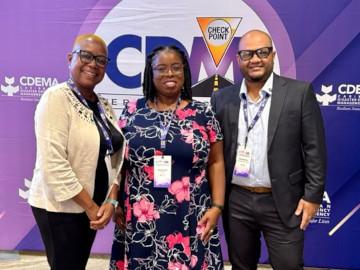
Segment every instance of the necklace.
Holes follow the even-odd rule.
[[[179,106],[181,102],[181,98],[179,97],[177,101],[169,106],[168,105],[165,109],[161,110],[159,107],[158,101],[156,97],[154,99],[154,103],[156,111],[160,112],[163,111],[168,112],[172,112],[176,111],[176,110]]]

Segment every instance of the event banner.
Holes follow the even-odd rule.
[[[305,235],[305,266],[351,269],[360,269],[360,139],[360,78],[357,66],[360,61],[360,0],[307,0],[299,1],[277,0],[181,0],[177,1],[159,0],[91,0],[77,1],[13,0],[0,2],[0,27],[1,31],[0,80],[0,250],[42,250],[43,246],[27,200],[36,154],[34,128],[34,111],[41,96],[47,88],[69,79],[67,53],[71,52],[74,39],[78,34],[95,33],[104,38],[108,46],[110,61],[103,82],[97,86],[96,91],[109,100],[118,114],[128,101],[142,96],[142,76],[146,55],[159,45],[175,45],[183,49],[189,58],[192,75],[193,94],[195,99],[207,101],[213,92],[232,84],[238,84],[242,79],[236,60],[238,43],[244,33],[252,29],[260,29],[270,34],[273,39],[276,53],[274,71],[281,75],[301,80],[312,82],[324,118],[328,153],[327,182],[322,204]],[[93,252],[100,253],[109,253],[111,249],[113,225],[98,233]],[[260,262],[268,263],[268,255],[264,247]],[[223,238],[223,252],[227,259],[226,243]]]

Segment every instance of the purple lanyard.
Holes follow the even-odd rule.
[[[166,124],[166,116],[164,113],[164,122],[161,121],[160,113],[159,115],[160,131],[160,141],[161,139],[160,147],[164,155],[166,147],[166,138],[170,128],[172,122],[175,114],[180,104],[181,100],[181,98],[178,99],[178,100],[174,111],[172,111],[170,120]]]
[[[249,133],[253,128],[260,117],[266,105],[267,101],[270,96],[269,92],[268,94],[267,92],[260,105],[260,107],[258,111],[252,121],[249,127],[248,112],[248,104],[246,96],[244,94],[243,101],[243,105],[244,119],[246,124],[247,132],[245,139],[245,146],[243,147],[246,147],[248,139],[248,135]]]
[[[102,123],[95,114],[94,112],[93,114],[94,118],[97,124],[98,124],[103,135],[104,136],[107,147],[107,153],[105,154],[109,155],[114,153],[111,137],[108,131],[110,128],[107,122],[104,110],[100,102],[98,100],[97,105],[98,109],[103,122],[106,126],[106,128],[104,127]],[[91,109],[86,100],[78,89],[75,85],[71,78],[66,82],[71,90],[75,92],[80,99],[83,104],[89,109],[91,110]],[[105,129],[107,128],[108,130]]]

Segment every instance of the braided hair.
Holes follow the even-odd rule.
[[[175,46],[161,46],[156,48],[147,56],[146,61],[143,80],[143,93],[146,100],[154,101],[155,96],[157,91],[153,82],[153,71],[152,66],[155,55],[156,57],[160,52],[167,51],[172,51],[178,54],[180,57],[184,66],[184,83],[183,87],[181,91],[181,99],[186,100],[192,100],[191,79],[191,74],[189,65],[187,57],[184,52]]]

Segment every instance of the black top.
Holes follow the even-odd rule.
[[[108,188],[108,173],[105,161],[105,156],[107,151],[107,147],[105,138],[99,126],[97,121],[95,121],[97,127],[99,132],[100,138],[100,143],[99,156],[96,171],[95,181],[95,185],[93,199],[98,205],[102,204],[106,197],[107,192]],[[123,138],[119,132],[112,124],[112,123],[107,120],[107,123],[110,128],[110,132],[107,128],[102,119],[97,105],[98,101],[93,102],[88,100],[86,100],[90,108],[94,112],[94,117],[96,116],[98,121],[101,121],[102,124],[107,130],[111,136],[112,144],[114,153],[119,150],[123,142]]]

